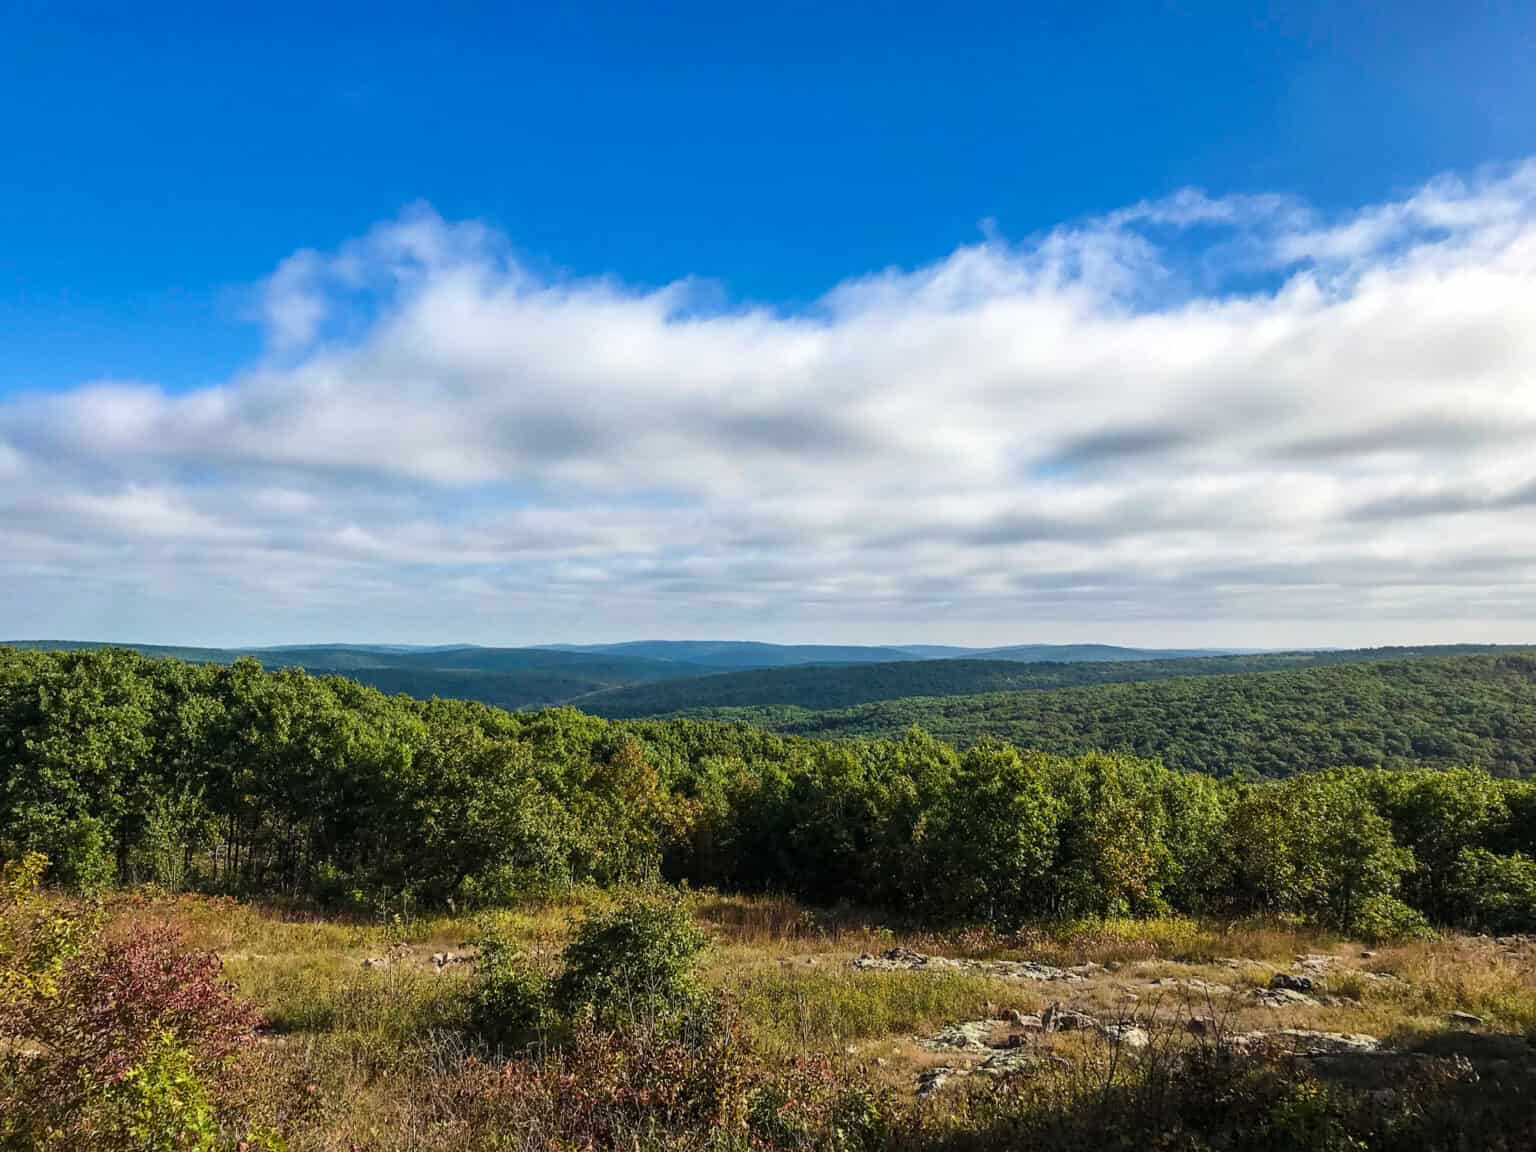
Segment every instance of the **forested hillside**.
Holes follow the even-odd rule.
[[[1277,776],[1335,766],[1477,765],[1501,776],[1536,774],[1536,654],[1513,652],[1448,658],[1381,661],[1258,674],[1171,679],[1044,691],[894,700],[834,711],[777,708],[724,709],[702,715],[751,723],[785,733],[824,738],[895,736],[913,724],[961,747],[990,736],[1073,755],[1094,749],[1118,749],[1161,759],[1171,767],[1217,774]]]
[[[255,660],[268,669],[299,667],[317,675],[343,674],[391,693],[401,692],[423,698],[435,696],[475,700],[511,709],[545,707],[609,688],[714,673],[715,667],[635,652],[594,652],[533,648],[503,648],[467,646],[420,648],[373,645],[313,645],[256,649],[223,649],[130,645],[125,647],[147,656],[175,658],[197,663],[230,664],[243,656]],[[94,643],[25,642],[13,646],[36,650],[95,650],[114,646]]]
[[[895,740],[845,743],[776,735],[752,727],[685,720],[614,723],[566,709],[517,714],[466,702],[388,697],[347,679],[264,669],[253,660],[202,666],[111,650],[54,654],[0,649],[0,857],[45,852],[55,881],[81,887],[133,880],[387,909],[401,901],[489,903],[576,881],[606,883],[662,874],[696,884],[794,892],[819,901],[882,904],[939,920],[1013,922],[1032,916],[1139,914],[1168,910],[1291,913],[1350,930],[1393,932],[1419,917],[1503,927],[1536,919],[1536,784],[1496,780],[1482,771],[1297,773],[1287,780],[1246,786],[1120,754],[1053,755],[989,739],[961,752],[913,729]],[[1502,655],[1455,661],[1461,677],[1489,685],[1483,705],[1443,711],[1455,724],[1502,724],[1493,693],[1531,684],[1536,661]],[[1138,686],[1137,691],[1208,684],[1285,684],[1307,678],[1379,673],[1381,683],[1433,684],[1437,662]],[[1425,728],[1426,752],[1441,760],[1457,738]],[[1528,754],[1529,698],[1507,721]]]
[[[1170,658],[1151,660],[1057,662],[951,659],[830,667],[817,666],[754,670],[631,686],[598,692],[574,702],[585,711],[613,718],[629,718],[727,708],[794,708],[819,711],[911,697],[966,696],[987,693],[1035,691],[1124,682],[1304,669],[1382,660],[1445,656],[1496,651],[1493,646],[1464,645],[1417,648],[1395,648]]]

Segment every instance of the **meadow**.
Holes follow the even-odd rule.
[[[56,1137],[26,1125],[46,1108],[22,1090],[30,1057],[6,1056],[7,1147],[287,1149],[293,1152],[595,1148],[680,1149],[1525,1148],[1536,1134],[1536,939],[1453,934],[1375,945],[1277,920],[1111,919],[937,932],[857,908],[815,909],[786,897],[582,888],[551,898],[469,915],[394,916],[372,921],[215,897],[120,891],[103,902],[97,930],[106,949],[159,940],[167,972],[189,955],[214,956],[235,1002],[255,1008],[246,1033],[217,1057],[188,1096],[198,1041],[185,1041],[186,1069],[134,1095],[138,1129],[87,1097],[83,1117],[49,1115]],[[625,969],[652,939],[605,953],[606,972],[627,975],[582,1008],[519,1016],[507,1032],[506,974],[498,955],[556,988],[584,928],[631,907],[661,907],[683,915],[698,947],[668,970],[681,982],[658,993],[659,968]],[[33,892],[56,924],[69,901]],[[203,1127],[177,1128],[200,1105],[207,1111]],[[487,990],[500,995],[500,1016],[486,1017]],[[26,899],[10,889],[13,926]]]

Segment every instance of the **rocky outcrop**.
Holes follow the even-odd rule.
[[[1149,1033],[1141,1027],[1131,1023],[1114,1023],[1101,1026],[1101,1032],[1110,1043],[1130,1049],[1142,1049],[1148,1047],[1150,1043]]]
[[[865,971],[970,971],[1001,979],[1040,982],[1065,982],[1080,981],[1102,969],[1098,965],[1088,964],[1065,968],[1028,961],[1002,960],[982,960],[928,955],[904,948],[894,948],[877,955],[865,953],[852,962],[854,968]]]
[[[1314,990],[1315,982],[1310,976],[1289,974],[1281,972],[1272,976],[1268,986],[1270,990],[1309,993]]]
[[[1281,1029],[1270,1031],[1255,1031],[1233,1036],[1230,1043],[1238,1050],[1269,1055],[1314,1056],[1371,1053],[1380,1051],[1380,1042],[1376,1037],[1364,1034],[1329,1032],[1304,1029]]]
[[[1280,1009],[1289,1007],[1318,1006],[1318,1001],[1302,992],[1288,988],[1266,988],[1254,990],[1253,996],[1265,1007]]]
[[[1099,1028],[1099,1021],[1091,1015],[1053,1003],[1041,1016],[1043,1031],[1050,1032],[1085,1031]]]
[[[994,1049],[991,1041],[997,1025],[993,1020],[977,1020],[947,1026],[935,1034],[918,1040],[919,1046],[932,1050],[953,1050],[983,1052]]]

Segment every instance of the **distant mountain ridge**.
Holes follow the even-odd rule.
[[[1242,649],[1145,649],[1102,644],[1034,644],[976,648],[950,645],[787,645],[742,641],[636,641],[607,644],[581,645],[564,644],[544,646],[549,650],[617,655],[636,655],[653,659],[674,660],[717,668],[746,669],[788,667],[812,664],[861,664],[927,660],[968,659],[1039,662],[1133,661],[1227,655],[1253,651]]]
[[[246,655],[270,669],[301,667],[314,674],[341,674],[391,693],[472,699],[514,710],[560,704],[606,688],[643,684],[661,679],[707,675],[719,669],[644,658],[532,648],[486,648],[471,646],[409,648],[378,645],[321,645],[268,648],[223,649],[86,642],[18,641],[9,646],[61,650],[115,647],[130,649],[152,657],[171,657],[191,662],[226,664]]]
[[[1495,645],[1448,645],[1428,647],[1196,656],[1133,660],[1086,659],[1071,661],[980,659],[915,660],[893,663],[835,666],[819,665],[749,670],[601,690],[573,702],[582,709],[613,720],[691,714],[711,714],[730,709],[796,709],[811,712],[824,712],[910,698],[944,698],[1041,691],[1119,683],[1283,671],[1424,656],[1449,656],[1498,651]]]
[[[1373,658],[1369,651],[1388,651],[1403,655],[1486,650],[1486,646],[1328,652],[1215,655],[1200,649],[1141,649],[1104,645],[1020,645],[975,651],[951,646],[780,645],[738,641],[644,641],[615,644],[507,648],[469,645],[421,646],[343,643],[221,649],[201,647],[70,641],[15,641],[13,647],[56,649],[123,647],[151,656],[223,664],[248,655],[269,668],[301,667],[316,675],[343,674],[390,693],[472,699],[514,710],[568,704],[602,715],[636,717],[724,708],[796,708],[824,710],[915,696],[945,697],[1290,667]]]

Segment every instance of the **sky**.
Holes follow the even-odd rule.
[[[0,4],[0,637],[245,645],[328,641],[513,644],[659,638],[978,644],[1065,642],[1272,647],[1536,639],[1536,7],[1527,3],[1003,5],[190,5]]]

